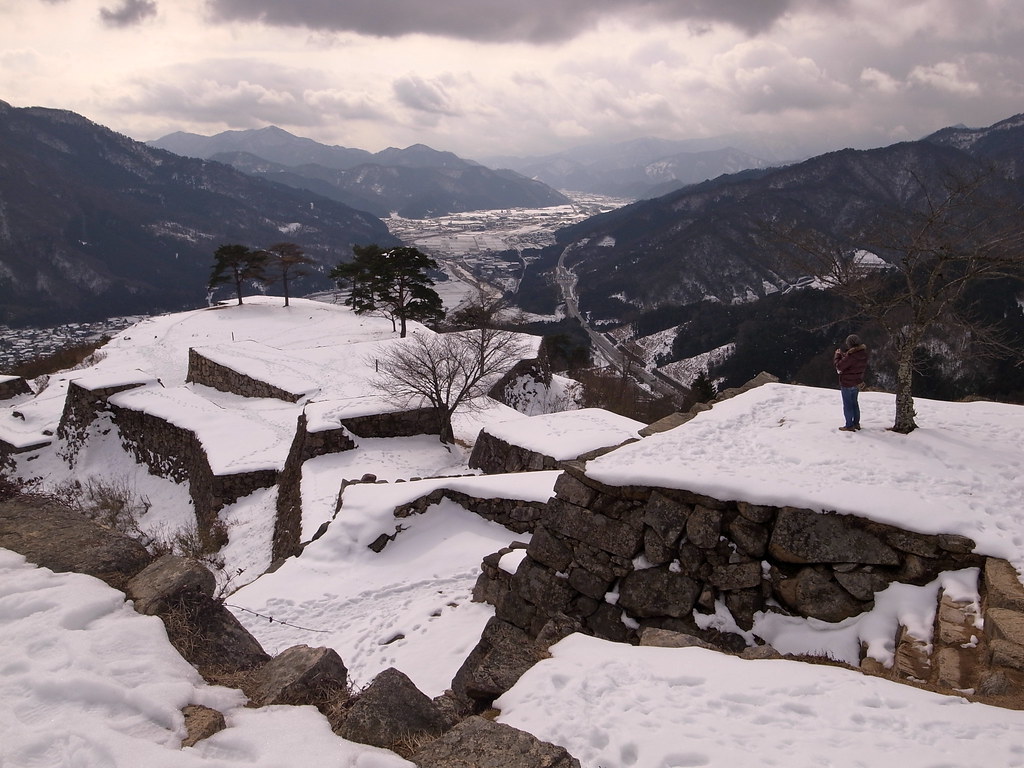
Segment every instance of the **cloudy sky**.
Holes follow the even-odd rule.
[[[983,126],[1024,111],[1024,18],[1020,0],[0,0],[0,99],[15,105],[67,108],[144,141],[178,130],[205,134],[275,125],[322,142],[372,150],[421,142],[471,158],[502,154],[540,154],[582,144],[647,136],[681,139],[745,132],[767,133],[810,153],[849,146],[864,148],[918,137],[950,124]]]

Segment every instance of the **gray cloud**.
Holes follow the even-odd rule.
[[[157,14],[157,5],[156,0],[121,0],[120,6],[112,9],[104,7],[100,9],[100,17],[106,25],[114,27],[126,27],[136,25]]]
[[[350,120],[374,121],[390,119],[373,95],[335,88],[328,77],[321,72],[289,68],[250,59],[208,59],[166,69],[157,77],[136,78],[130,93],[119,99],[119,110],[124,113],[162,114],[181,123],[196,123],[216,126],[226,124],[233,128],[249,128],[272,124],[312,128]]]
[[[393,86],[394,95],[401,104],[414,110],[433,114],[455,116],[458,112],[452,106],[444,84],[435,80],[428,81],[415,75],[408,75],[394,81]]]
[[[618,16],[649,23],[684,20],[696,22],[725,22],[751,33],[765,30],[794,6],[809,4],[843,6],[847,0],[647,0],[514,0],[482,6],[479,0],[392,0],[384,4],[378,0],[348,0],[344,3],[321,0],[292,0],[286,4],[279,0],[206,0],[213,18],[220,21],[260,21],[273,26],[298,27],[329,31],[347,31],[382,37],[396,37],[417,33],[481,41],[520,41],[548,43],[569,39],[592,27],[603,17]]]

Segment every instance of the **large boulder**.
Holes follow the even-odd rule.
[[[75,572],[97,577],[116,589],[124,589],[127,582],[151,563],[152,557],[140,543],[83,516],[52,500],[34,496],[17,496],[0,503],[0,546],[20,553],[29,561],[57,572]]]
[[[580,768],[580,762],[562,747],[540,740],[528,733],[475,715],[467,719],[409,758],[420,768]]]
[[[537,662],[549,654],[523,630],[511,624],[494,617],[487,622],[477,645],[470,653],[452,681],[452,690],[466,712],[480,712],[487,708],[496,698],[510,689],[521,676]]]
[[[436,736],[442,734],[449,722],[438,705],[418,689],[405,674],[394,668],[388,668],[377,675],[369,686],[359,694],[350,707],[337,733],[347,740],[392,749],[404,741],[416,741],[426,736]]]
[[[126,591],[128,597],[132,599],[138,612],[148,615],[155,615],[168,610],[176,602],[189,595],[209,598],[213,596],[216,586],[215,576],[197,560],[170,555],[166,555],[154,561],[128,583]]]
[[[337,652],[330,648],[321,647],[315,648],[304,645],[298,645],[287,649],[265,664],[258,670],[251,686],[250,697],[255,705],[262,706],[276,704],[305,705],[310,704],[324,709],[339,698],[348,699],[347,669]]]

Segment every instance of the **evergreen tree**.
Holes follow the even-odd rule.
[[[242,285],[245,280],[254,280],[261,281],[265,279],[264,268],[267,256],[265,252],[259,251],[254,251],[243,245],[235,244],[226,244],[219,247],[214,254],[214,265],[208,283],[208,289],[212,291],[217,285],[224,283],[233,283],[235,287],[238,305],[242,305]]]
[[[717,393],[715,384],[710,378],[706,369],[700,372],[690,385],[690,390],[695,397],[697,402],[705,403],[713,400]]]
[[[432,287],[435,283],[426,272],[438,268],[437,262],[414,247],[405,246],[383,251],[378,245],[353,246],[354,261],[338,264],[329,275],[342,287],[350,287],[350,293],[345,303],[359,313],[376,313],[388,318],[403,339],[407,332],[407,320],[413,320],[428,323],[438,323],[444,316],[443,302]]]
[[[303,251],[296,243],[282,242],[271,246],[266,250],[267,257],[273,268],[275,273],[271,279],[274,281],[281,280],[284,296],[284,306],[289,306],[289,280],[307,273],[302,268],[309,265],[316,264],[314,260],[304,255]]]

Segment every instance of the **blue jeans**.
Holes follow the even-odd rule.
[[[848,427],[860,426],[860,411],[858,402],[859,386],[841,387],[841,391],[845,421],[845,426]]]

